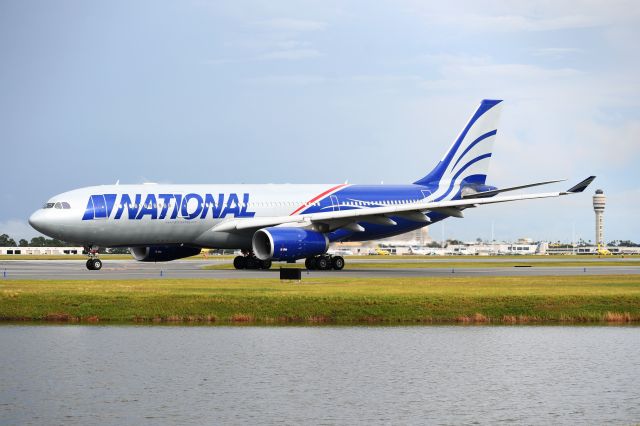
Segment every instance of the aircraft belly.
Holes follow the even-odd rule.
[[[232,249],[251,249],[253,232],[216,232],[207,230],[192,241],[192,243],[202,247],[223,249],[227,248]]]
[[[76,242],[101,246],[123,246],[182,243],[194,240],[207,229],[214,225],[208,221],[188,221],[180,219],[172,221],[115,221],[109,220],[99,221],[95,220],[77,225],[68,225],[64,232],[65,239]]]

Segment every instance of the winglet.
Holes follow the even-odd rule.
[[[566,191],[566,193],[579,193],[584,191],[591,183],[596,177],[597,176],[590,176]]]

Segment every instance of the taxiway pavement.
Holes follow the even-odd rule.
[[[202,269],[205,265],[219,264],[219,261],[180,260],[160,263],[150,263],[119,259],[117,260],[104,260],[104,267],[99,271],[90,271],[85,268],[85,262],[76,260],[18,260],[0,261],[0,281],[14,279],[28,279],[45,280],[49,279],[68,280],[118,280],[178,278],[188,279],[195,278],[225,279],[242,278],[279,278],[279,267],[287,264],[275,264],[269,271],[243,270],[210,270]],[[471,261],[468,267],[452,268],[443,267],[415,268],[385,268],[382,261],[380,267],[373,269],[347,269],[340,271],[303,271],[303,277],[386,278],[402,277],[485,276],[556,276],[579,275],[613,275],[640,274],[640,266],[626,265],[621,261],[619,266],[544,266],[518,267],[524,262],[514,262],[514,266],[502,267],[474,267]],[[531,263],[528,258],[525,263]]]

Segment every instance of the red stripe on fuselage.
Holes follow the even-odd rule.
[[[332,192],[337,190],[347,185],[348,184],[340,184],[318,195],[302,205],[292,212],[290,215],[293,215],[297,213],[304,208],[315,202],[321,198]]]

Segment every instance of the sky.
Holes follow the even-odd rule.
[[[425,175],[437,163],[483,98],[505,99],[487,183],[502,187],[558,178],[569,179],[542,191],[566,189],[589,175],[599,176],[586,194],[557,199],[526,201],[467,210],[465,219],[452,218],[430,229],[434,238],[491,239],[508,240],[523,237],[549,241],[594,240],[595,228],[591,196],[597,187],[607,194],[605,238],[640,240],[640,53],[640,3],[633,1],[380,1],[173,1],[34,1],[2,0],[0,7],[0,232],[22,239],[39,235],[27,223],[28,216],[53,195],[82,186],[119,183],[410,183]]]

